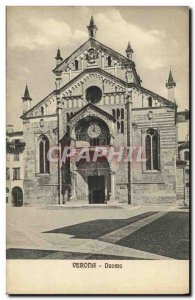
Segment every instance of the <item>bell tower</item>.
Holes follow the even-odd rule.
[[[93,16],[91,16],[90,22],[89,26],[87,26],[89,34],[90,39],[91,38],[94,38],[95,40],[96,34],[96,33],[98,29],[94,22]]]
[[[175,89],[176,84],[173,78],[172,72],[170,69],[168,80],[166,84],[167,90],[168,88],[168,100],[173,101],[175,101],[174,89]]]
[[[132,55],[134,51],[133,50],[129,41],[128,43],[126,51],[126,55],[128,59],[129,58],[131,61],[132,59]]]
[[[24,90],[24,95],[22,96],[23,104],[23,113],[27,112],[31,107],[31,103],[32,99],[30,96],[27,84],[26,83],[25,92]]]

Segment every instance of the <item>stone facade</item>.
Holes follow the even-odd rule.
[[[148,90],[141,86],[141,81],[136,71],[135,65],[132,59],[132,50],[129,43],[127,50],[127,58],[97,41],[89,27],[89,40],[70,55],[67,59],[63,60],[59,50],[56,57],[56,67],[53,71],[56,78],[56,89],[36,105],[28,110],[24,109],[23,119],[24,131],[24,138],[26,145],[24,156],[24,205],[43,205],[62,204],[68,201],[86,204],[91,203],[124,203],[145,205],[150,204],[172,203],[176,201],[176,171],[177,137],[176,106],[174,102]],[[106,156],[95,164],[90,162],[76,162],[72,160],[65,163],[50,162],[49,171],[40,172],[40,167],[44,154],[40,156],[41,147],[47,147],[49,142],[49,147],[58,145],[62,149],[66,146],[73,146],[78,149],[83,146],[90,148],[90,153],[94,153],[96,146],[105,146],[116,150],[119,146],[139,148],[143,150],[147,148],[151,160],[148,164],[145,160],[141,162],[117,162],[116,160],[108,161]],[[29,95],[23,97],[24,108],[31,107],[32,100]],[[167,86],[172,98],[175,85],[168,81]],[[90,129],[92,123],[95,129]],[[153,131],[155,135],[147,133]],[[93,26],[93,31],[98,28]],[[40,145],[42,138],[44,142]]]
[[[6,146],[7,150],[6,155],[6,204],[9,206],[23,206],[23,196],[24,190],[23,192],[24,169],[24,152],[25,144],[23,140],[23,131],[14,131],[13,125],[6,125]]]

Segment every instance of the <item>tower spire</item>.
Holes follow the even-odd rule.
[[[89,34],[90,39],[91,38],[95,38],[96,37],[96,33],[98,29],[94,22],[94,19],[92,15],[91,17],[89,26],[87,26]]]
[[[166,86],[168,90],[168,99],[172,101],[175,101],[174,91],[175,85],[176,87],[176,82],[174,81],[171,69],[170,70],[168,78],[168,81],[166,82]]]
[[[58,66],[61,62],[63,59],[61,56],[61,53],[59,47],[57,50],[57,54],[55,58],[56,60],[56,66]]]
[[[23,113],[27,112],[31,107],[31,103],[32,99],[30,96],[30,95],[27,83],[26,84],[24,92],[24,95],[22,96],[23,104]]]
[[[133,50],[131,46],[130,41],[128,41],[127,49],[126,50],[126,54],[129,59],[132,59],[132,55],[134,51]]]
[[[24,94],[23,98],[22,96],[23,101],[31,100],[30,101],[33,99],[30,97],[30,93],[29,92],[27,82],[26,84]]]
[[[170,70],[168,80],[167,84],[166,82],[166,87],[173,86],[174,86],[175,88],[176,84],[174,81],[171,69]]]

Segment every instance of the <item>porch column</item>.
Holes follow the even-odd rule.
[[[76,200],[76,166],[74,161],[72,161],[71,164],[70,168],[71,176],[71,192],[70,201],[71,201],[74,200],[72,201]]]
[[[115,171],[112,170],[110,171],[111,175],[111,191],[110,198],[110,202],[114,202],[115,200]]]

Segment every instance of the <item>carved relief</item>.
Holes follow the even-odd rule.
[[[93,64],[95,63],[97,58],[99,58],[99,50],[98,52],[95,48],[92,48],[88,49],[86,56],[86,58],[89,64]]]

